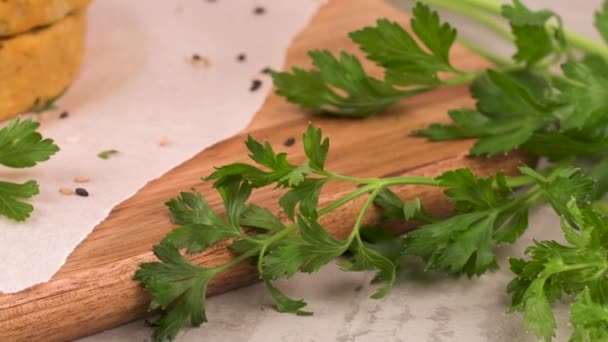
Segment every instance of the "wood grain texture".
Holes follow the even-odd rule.
[[[203,193],[213,207],[221,211],[220,197],[206,184],[200,184],[200,176],[209,174],[215,166],[246,159],[245,133],[211,147],[147,185],[132,197],[115,207],[107,219],[94,229],[90,236],[78,246],[58,273],[48,282],[14,294],[0,295],[0,341],[48,341],[73,339],[127,322],[144,315],[149,298],[131,278],[139,263],[154,260],[150,248],[173,228],[163,203],[181,191],[195,188]],[[408,135],[410,131],[424,127],[432,122],[447,120],[446,111],[451,108],[472,105],[465,86],[428,93],[402,102],[386,113],[367,120],[334,119],[309,116],[275,95],[270,95],[246,131],[261,140],[267,140],[289,153],[295,163],[305,160],[299,136],[310,120],[331,137],[332,146],[327,164],[328,169],[353,176],[436,175],[448,169],[470,166],[479,174],[489,174],[501,169],[512,174],[523,156],[516,154],[507,157],[479,160],[466,158],[466,152],[472,142],[431,143]],[[307,50],[315,48],[356,51],[345,35],[348,31],[373,23],[378,17],[388,17],[406,23],[406,16],[378,0],[333,0],[323,7],[306,30],[299,35],[289,50],[286,65],[308,65]],[[210,296],[257,281],[257,275],[249,265],[243,264],[217,277],[208,288]],[[334,236],[343,237],[349,232],[361,202],[355,201],[320,220]],[[422,187],[410,187],[396,190],[403,197],[420,196],[434,214],[449,215],[451,208],[439,190]],[[220,244],[192,259],[207,266],[226,262],[233,256]],[[484,63],[462,48],[456,47],[453,52],[455,64],[466,69],[480,69]],[[262,190],[253,194],[253,201],[279,213],[277,192]],[[336,198],[352,189],[352,184],[330,183],[322,194],[321,205]],[[283,140],[296,136],[296,145],[283,148]],[[366,219],[371,222],[377,217],[373,210]]]

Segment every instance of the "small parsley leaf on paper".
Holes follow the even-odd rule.
[[[102,159],[109,159],[110,157],[119,153],[119,151],[114,149],[108,149],[110,150],[106,150],[99,152],[97,156]]]

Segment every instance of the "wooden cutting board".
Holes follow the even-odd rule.
[[[248,133],[289,153],[294,164],[304,160],[300,137],[307,124],[311,121],[331,137],[331,149],[327,165],[328,169],[351,176],[372,177],[407,174],[414,175],[436,175],[446,170],[468,166],[485,175],[501,169],[512,174],[523,156],[517,154],[506,157],[478,160],[465,157],[472,142],[429,143],[423,139],[409,136],[409,132],[437,121],[446,121],[447,109],[473,105],[465,86],[436,91],[403,101],[382,115],[367,120],[337,119],[310,116],[274,94],[270,95],[246,131],[239,135],[208,148],[160,178],[150,182],[131,198],[116,206],[108,217],[77,247],[57,274],[49,281],[18,293],[0,295],[0,341],[40,341],[67,340],[94,333],[144,316],[149,298],[131,278],[140,263],[155,260],[150,248],[162,239],[173,227],[163,203],[180,192],[195,188],[203,193],[214,208],[221,211],[220,197],[206,184],[201,184],[200,177],[210,174],[215,166],[248,159],[243,142]],[[386,17],[407,24],[407,16],[379,0],[332,0],[321,9],[307,28],[297,36],[288,52],[286,66],[309,66],[307,51],[316,48],[357,51],[346,35],[350,31],[373,23],[377,18]],[[215,295],[257,281],[257,274],[247,263],[217,277],[209,288],[209,295]],[[361,201],[344,206],[323,219],[322,223],[334,235],[344,237],[349,231]],[[434,214],[449,215],[451,207],[438,189],[418,187],[397,190],[404,197],[420,196]],[[485,66],[484,62],[457,45],[452,51],[455,64],[464,69],[477,70]],[[208,265],[223,263],[232,257],[223,244],[193,258],[197,262]],[[275,191],[261,191],[253,195],[253,201],[280,214]],[[352,189],[352,185],[329,183],[321,196],[321,205]],[[285,147],[282,142],[291,137],[297,138],[295,146]],[[368,64],[368,69],[380,77],[379,70]],[[366,219],[371,222],[377,216],[373,211]]]

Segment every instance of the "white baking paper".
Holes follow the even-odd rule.
[[[144,1],[96,0],[89,9],[86,51],[80,75],[68,92],[58,102],[58,110],[45,114],[42,124],[43,134],[54,139],[61,148],[60,152],[50,160],[32,169],[21,170],[1,169],[0,177],[14,181],[39,180],[42,193],[33,200],[35,211],[31,219],[20,225],[4,219],[0,219],[0,292],[11,293],[48,280],[64,263],[68,255],[108,214],[113,207],[133,194],[144,185],[203,149],[244,129],[269,92],[271,80],[266,76],[258,76],[264,67],[281,68],[290,41],[308,22],[320,5],[319,0],[276,0],[258,1],[244,0],[188,1],[150,0]],[[59,187],[76,187],[74,176],[88,176],[92,182],[83,185],[90,193],[90,197],[66,196],[59,193]],[[99,151],[116,148],[120,153],[105,161],[97,157]],[[263,81],[262,88],[250,93],[251,80],[257,77]],[[203,60],[193,64],[189,61],[193,54],[198,54]],[[66,109],[70,114],[68,118],[59,119],[58,114]],[[238,62],[236,58],[241,52],[246,55],[246,61]],[[266,12],[256,15],[254,9],[261,5]],[[158,146],[163,137],[169,142],[166,146]],[[205,58],[211,64],[205,67]]]

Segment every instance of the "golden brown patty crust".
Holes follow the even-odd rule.
[[[76,74],[81,61],[84,45],[85,21],[85,12],[79,12],[45,28],[25,33],[6,39],[0,39],[0,104],[0,120],[8,118],[27,111],[33,108],[41,108],[49,101],[57,97],[69,86]]]
[[[91,0],[0,0],[0,37],[12,36],[57,22],[70,14],[84,10]]]

